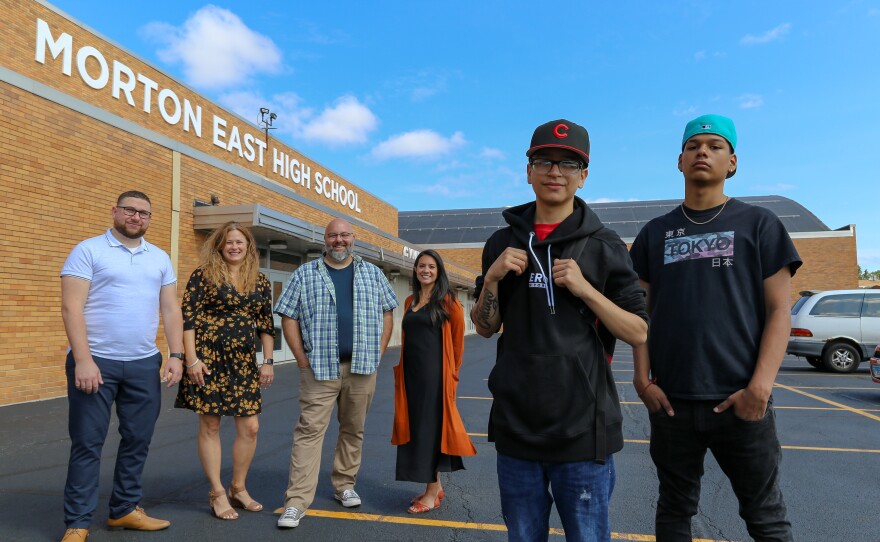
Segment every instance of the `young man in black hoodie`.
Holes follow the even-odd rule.
[[[590,147],[586,129],[562,118],[536,128],[528,152],[527,178],[535,193],[535,201],[505,210],[503,216],[509,225],[491,236],[484,247],[478,300],[471,313],[477,332],[488,339],[504,325],[497,347],[497,359],[488,383],[494,399],[489,425],[489,440],[495,442],[502,511],[511,541],[546,541],[549,534],[549,514],[554,500],[568,540],[609,540],[608,505],[616,477],[612,455],[623,447],[622,414],[609,365],[616,337],[635,346],[646,341],[645,295],[632,268],[625,244],[575,194],[587,178]]]
[[[660,481],[656,518],[657,542],[691,541],[691,518],[697,513],[705,453],[710,450],[732,485],[739,502],[739,512],[753,538],[760,541],[791,541],[792,534],[779,484],[780,447],[776,432],[771,389],[787,347],[790,330],[791,277],[802,263],[780,219],[770,211],[724,195],[725,181],[737,172],[736,133],[732,119],[717,115],[704,115],[687,123],[677,164],[685,180],[685,201],[666,215],[651,220],[638,235],[631,249],[634,266],[648,294],[652,322],[649,344],[634,349],[634,388],[650,412],[651,432],[650,452]]]

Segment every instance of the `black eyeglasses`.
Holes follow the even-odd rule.
[[[136,209],[136,208],[125,206],[117,208],[122,210],[125,215],[129,217],[134,216],[136,213],[140,218],[145,220],[151,218],[152,213],[149,211]]]
[[[559,170],[563,175],[570,176],[577,174],[585,166],[582,162],[575,160],[560,160],[556,161],[540,158],[530,158],[529,163],[535,172],[541,174],[548,174],[554,165],[557,165]]]

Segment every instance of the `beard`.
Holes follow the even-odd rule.
[[[114,229],[121,235],[126,238],[134,240],[143,237],[147,229],[146,226],[136,226],[137,230],[132,231],[133,226],[128,225],[126,221],[114,221]]]
[[[351,247],[346,247],[344,251],[340,252],[335,250],[328,251],[328,253],[333,260],[339,263],[341,263],[348,259],[351,255],[352,251]]]

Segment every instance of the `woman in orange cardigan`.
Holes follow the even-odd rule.
[[[416,258],[412,280],[413,294],[406,299],[403,319],[400,363],[394,367],[395,383],[395,410],[392,443],[397,446],[396,480],[427,483],[425,491],[413,499],[407,512],[414,514],[424,513],[439,507],[444,494],[438,473],[464,469],[462,456],[476,455],[476,451],[465,429],[455,403],[459,369],[462,362],[464,326],[463,308],[451,291],[442,259],[434,250],[425,250]]]

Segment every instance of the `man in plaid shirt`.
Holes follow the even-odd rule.
[[[331,479],[337,501],[346,507],[358,506],[362,501],[353,488],[360,465],[365,418],[374,393],[379,362],[388,344],[393,326],[392,310],[399,305],[390,285],[380,269],[352,253],[354,238],[351,224],[337,217],[329,223],[325,231],[325,251],[322,258],[305,264],[295,270],[277,302],[275,312],[281,315],[283,332],[300,369],[300,417],[294,433],[288,488],[285,495],[285,510],[276,525],[283,528],[297,527],[314,498],[319,472],[323,438],[335,405],[339,405],[339,433]]]

